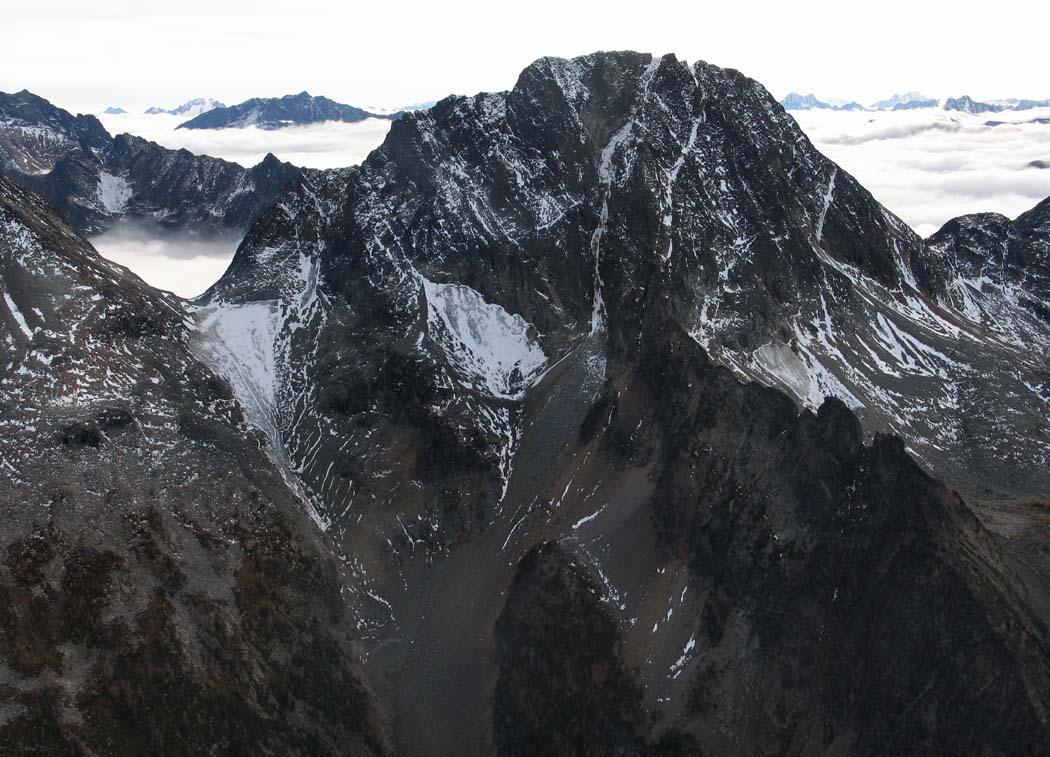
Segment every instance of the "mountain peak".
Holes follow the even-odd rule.
[[[173,108],[167,109],[155,106],[148,108],[144,113],[148,115],[157,115],[162,114],[175,115],[187,117],[193,117],[217,108],[222,108],[226,106],[223,103],[217,100],[210,98],[202,98],[198,97],[190,100],[180,105]]]
[[[944,109],[948,111],[959,111],[973,114],[990,113],[1000,112],[1005,109],[1002,105],[976,101],[968,95],[963,95],[956,98],[947,98],[944,104]]]
[[[313,96],[304,91],[297,94],[290,94],[275,98],[252,98],[237,105],[217,107],[178,125],[178,129],[216,129],[253,127],[269,130],[327,121],[357,122],[369,118],[391,118],[395,116],[375,114],[353,106],[341,104],[322,96]]]
[[[923,689],[944,657],[900,652],[917,638],[899,622],[913,616],[937,638],[978,639],[999,622],[970,626],[916,604],[898,588],[922,574],[966,606],[1005,607],[932,555],[960,556],[992,540],[957,496],[933,483],[911,456],[965,491],[1040,491],[1050,478],[1042,447],[1048,423],[1035,372],[1023,350],[1000,343],[955,305],[957,250],[950,245],[932,249],[814,146],[762,85],[733,70],[627,51],[532,62],[508,91],[450,97],[393,125],[383,145],[353,170],[308,172],[252,228],[221,281],[198,303],[205,340],[234,335],[214,358],[294,471],[324,520],[360,564],[378,567],[376,646],[427,611],[418,632],[429,644],[390,661],[411,696],[398,696],[398,723],[448,723],[448,733],[406,724],[401,738],[439,752],[483,753],[486,742],[512,753],[563,751],[568,742],[544,714],[572,711],[580,723],[623,722],[579,738],[603,753],[643,753],[646,716],[619,656],[639,649],[639,691],[669,720],[706,739],[699,724],[734,717],[739,734],[767,728],[772,752],[826,733],[877,734],[891,721],[901,739],[891,751],[917,751],[911,739],[961,688],[936,685],[914,710],[895,684],[872,685],[869,675]],[[879,664],[824,672],[782,654],[818,637],[827,650],[851,648],[853,629],[875,623],[890,636]],[[601,639],[602,678],[620,683],[578,705],[563,694],[594,662],[578,650],[599,648],[570,634],[583,616]],[[706,665],[716,657],[745,668],[798,706],[776,726],[749,694],[732,688],[740,670]],[[1023,684],[1010,683],[1009,702],[974,694],[960,707],[970,714],[1020,708],[1026,744],[1043,734]],[[828,685],[874,698],[857,715],[825,708]],[[448,678],[472,693],[497,680],[496,699],[448,702]],[[444,630],[467,584],[474,604],[455,633]],[[274,358],[254,384],[238,369],[261,350]],[[705,715],[683,714],[674,697],[703,690]],[[704,743],[705,753],[752,751],[752,742]],[[460,640],[480,626],[494,660]],[[987,668],[959,659],[952,675],[980,677]],[[494,712],[493,732],[479,734],[475,711]],[[944,728],[936,742],[988,737]],[[1010,389],[996,394],[973,379],[991,375]],[[537,668],[522,648],[562,662]],[[975,441],[992,452],[979,461],[965,452]],[[1000,420],[1025,429],[1005,440]],[[1018,662],[1001,681],[1026,675]],[[435,658],[449,677],[431,678]]]
[[[804,95],[793,92],[791,92],[781,101],[781,105],[787,110],[809,110],[816,109],[827,110],[834,109],[832,105],[826,102],[820,100],[813,94]]]

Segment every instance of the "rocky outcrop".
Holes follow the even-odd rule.
[[[105,149],[111,138],[96,117],[89,115],[73,115],[52,105],[46,100],[24,90],[14,94],[0,93],[0,169],[34,175],[50,172],[58,160],[73,152],[92,153]]]
[[[1013,220],[997,214],[976,214],[953,219],[927,240],[928,245],[938,253],[950,275],[947,293],[952,305],[988,329],[997,332],[1003,340],[1041,353],[1044,357],[1050,354],[1050,344],[1046,330],[1050,320],[1050,198]]]

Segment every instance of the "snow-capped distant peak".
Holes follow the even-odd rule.
[[[901,94],[895,94],[888,98],[873,103],[868,107],[872,110],[886,111],[897,110],[909,110],[930,107],[936,107],[938,103],[937,99],[930,98],[923,94],[917,91],[911,91]]]
[[[151,107],[144,112],[149,115],[167,114],[191,118],[218,108],[225,108],[225,104],[220,101],[210,98],[195,98],[184,103],[174,108],[168,109],[157,107]]]
[[[793,92],[781,100],[781,105],[787,110],[844,110],[848,111],[863,110],[863,106],[855,101],[850,101],[839,98],[833,98],[825,100],[818,99],[814,94],[803,95]]]
[[[795,92],[791,92],[780,102],[786,110],[799,110],[830,109],[832,105],[817,98],[812,94],[803,95]]]

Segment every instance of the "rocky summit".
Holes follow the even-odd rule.
[[[2,533],[0,736],[8,743],[100,754],[230,753],[464,755],[1050,754],[1050,388],[1046,202],[1018,218],[964,216],[924,241],[814,147],[764,87],[733,70],[626,52],[536,60],[507,92],[450,98],[395,121],[385,142],[360,167],[301,173],[256,217],[222,280],[192,303],[158,293],[97,256],[45,201],[7,181],[3,190],[3,481],[10,517]]]

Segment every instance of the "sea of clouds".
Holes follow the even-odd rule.
[[[172,149],[184,148],[195,154],[215,156],[249,167],[259,163],[270,151],[282,160],[301,167],[314,168],[332,168],[360,164],[368,154],[382,143],[391,124],[389,120],[372,118],[356,123],[328,122],[270,130],[252,127],[215,130],[175,129],[186,117],[169,115],[122,114],[98,116],[110,134],[131,133]]]
[[[955,216],[978,212],[996,212],[1014,218],[1050,195],[1050,168],[1039,168],[1039,164],[1050,166],[1050,109],[974,115],[931,108],[913,111],[877,112],[807,111],[791,112],[816,147],[853,175],[882,203],[925,237]]]
[[[853,175],[882,203],[925,237],[955,216],[976,212],[998,212],[1013,218],[1050,195],[1050,109],[977,115],[933,109],[885,112],[805,111],[791,113],[817,147]],[[175,116],[126,114],[100,116],[110,133],[130,132],[169,147],[215,156],[251,167],[271,151],[281,159],[303,167],[328,168],[359,164],[385,137],[391,122],[376,118],[353,124],[333,122],[268,131],[255,128],[215,130],[174,129],[183,119]],[[188,235],[157,234],[142,228],[123,227],[91,240],[103,255],[131,268],[149,283],[187,297],[200,294],[224,272],[236,248],[238,239],[207,243]]]
[[[91,239],[91,243],[103,257],[127,267],[152,286],[169,291],[187,299],[198,296],[220,278],[232,259],[240,240],[232,238],[216,239],[201,239],[186,233],[174,233],[155,228],[126,222],[112,230]]]

